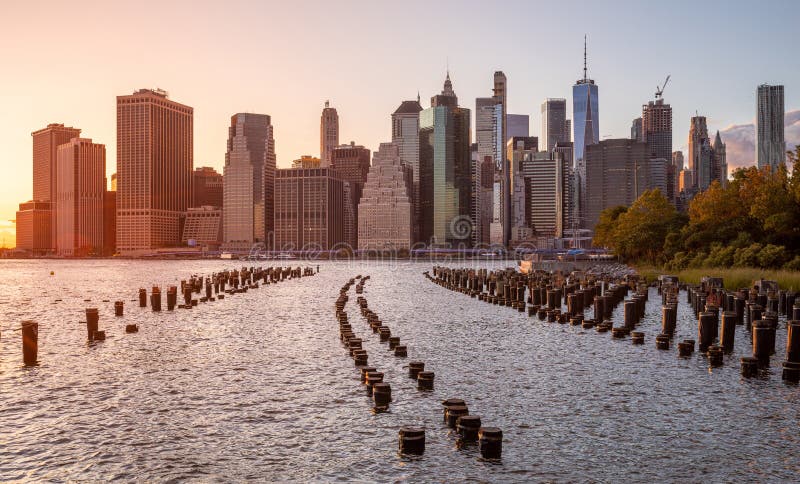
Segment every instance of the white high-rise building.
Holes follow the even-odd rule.
[[[359,205],[358,231],[359,249],[366,250],[409,250],[413,242],[412,225],[413,211],[411,194],[413,186],[411,167],[402,162],[399,147],[392,143],[382,143],[374,156],[363,191]]]
[[[415,242],[419,241],[420,202],[420,151],[419,128],[419,114],[422,110],[419,95],[415,101],[403,101],[392,115],[392,143],[397,147],[401,161],[412,170],[412,189],[410,194],[413,206],[412,237]]]
[[[756,145],[756,159],[759,169],[768,166],[774,168],[786,161],[786,151],[784,117],[784,85],[770,85],[764,84],[757,87]]]

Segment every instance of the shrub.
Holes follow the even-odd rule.
[[[695,256],[690,259],[688,266],[695,268],[700,267],[704,267],[708,254],[703,251],[697,251]]]
[[[762,245],[758,243],[754,243],[747,247],[737,249],[734,255],[734,265],[737,267],[756,267],[759,265],[758,256],[762,248]]]
[[[760,267],[765,268],[777,268],[783,265],[787,261],[788,257],[785,247],[771,244],[766,244],[761,250],[758,255],[758,262]]]
[[[712,245],[712,249],[706,261],[706,267],[731,267],[733,264],[734,255],[736,248],[732,246],[726,247],[716,243]]]
[[[800,255],[796,256],[790,261],[784,265],[784,269],[791,271],[800,271]]]
[[[686,252],[677,252],[671,260],[666,263],[666,269],[675,271],[684,269],[689,266],[690,258]]]

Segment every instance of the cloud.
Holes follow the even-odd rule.
[[[731,171],[737,168],[755,164],[755,129],[754,124],[732,125],[719,132],[726,146],[727,162]],[[787,146],[787,150],[793,150],[800,142],[800,110],[794,110],[785,113],[785,137]]]

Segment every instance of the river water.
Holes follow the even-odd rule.
[[[738,357],[750,354],[748,331],[737,326],[735,352],[712,371],[700,353],[679,360],[674,342],[696,336],[697,326],[681,293],[676,337],[669,352],[655,349],[654,338],[660,327],[660,299],[652,288],[645,319],[637,328],[647,334],[644,347],[578,327],[543,322],[508,308],[490,305],[435,285],[421,275],[431,263],[319,262],[320,274],[267,286],[192,309],[155,313],[134,303],[138,287],[175,284],[189,276],[242,266],[236,261],[4,261],[0,262],[0,480],[66,480],[335,481],[541,481],[797,481],[800,476],[800,388],[782,383],[779,368],[785,352],[785,323],[782,318],[771,372],[749,381],[740,377]],[[355,331],[364,340],[370,364],[382,370],[394,396],[388,413],[375,414],[350,358],[340,344],[333,306],[340,287],[355,274],[371,275],[363,291],[369,305],[408,347],[408,359],[395,358],[370,330],[358,311],[353,288],[346,308]],[[476,447],[458,448],[453,433],[442,423],[441,399],[465,398],[472,413],[505,432],[501,463],[482,461]],[[397,430],[405,424],[426,427],[427,449],[420,459],[397,455]],[[39,366],[23,368],[18,322],[28,319],[39,321]],[[436,375],[434,392],[420,392],[407,376],[406,362],[421,359]],[[85,307],[100,307],[100,329],[106,329],[108,340],[89,346],[83,321]],[[125,299],[125,317],[113,317],[113,300]],[[125,334],[124,324],[135,322],[141,327],[138,334]],[[494,269],[504,264],[490,262],[477,265]],[[614,319],[621,322],[620,305]]]

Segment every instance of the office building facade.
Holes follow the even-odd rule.
[[[536,237],[546,237],[561,238],[570,226],[572,217],[573,204],[571,198],[572,191],[571,187],[573,180],[571,168],[561,153],[554,151],[543,151],[531,153],[524,157],[520,164],[521,174],[524,180],[525,220],[527,225]]]
[[[448,73],[442,93],[431,98],[431,107],[420,112],[420,177],[421,239],[432,246],[457,245],[470,245],[472,236],[471,201],[470,110],[459,107]]]
[[[321,166],[325,167],[329,166],[331,162],[332,150],[339,145],[339,119],[337,110],[331,106],[327,100],[321,115],[320,126],[320,154]]]
[[[599,220],[600,212],[607,208],[617,206],[629,206],[646,190],[657,188],[664,194],[666,190],[666,160],[651,158],[648,144],[625,138],[604,140],[599,143],[587,146],[586,153],[586,169],[591,175],[586,181],[586,213],[585,222],[586,228],[593,229]]]
[[[786,156],[784,105],[784,87],[780,85],[770,85],[764,84],[757,87],[756,139],[756,157],[757,165],[760,169],[769,166],[774,170],[778,165],[785,162]]]
[[[117,97],[117,162],[118,174],[117,207],[117,247],[121,254],[145,253],[155,249],[180,245],[181,236],[180,228],[182,217],[192,201],[193,146],[193,108],[170,100],[166,92],[161,90],[140,89],[132,94]]]
[[[187,210],[182,237],[182,243],[189,246],[205,248],[209,250],[218,250],[222,244],[223,238],[223,209],[218,206],[200,206],[198,207],[192,207]]]
[[[346,247],[344,228],[345,222],[344,206],[347,202],[345,198],[345,181],[340,173],[330,168],[291,168],[277,170],[275,181],[275,249],[283,251],[296,250],[333,250]]]
[[[570,141],[570,135],[568,125],[566,103],[566,99],[554,98],[549,98],[541,105],[542,125],[542,130],[540,139],[542,143],[542,147],[543,151],[552,151],[556,144]]]
[[[59,146],[68,142],[72,139],[80,136],[81,130],[73,127],[68,127],[63,124],[51,123],[44,128],[31,133],[33,148],[33,200],[51,202],[52,214],[55,215],[56,203],[57,177],[57,151]],[[52,233],[50,239],[53,250],[57,239],[57,220],[50,220],[47,224],[51,229]],[[36,221],[41,222],[44,212],[37,212]]]
[[[667,182],[665,196],[672,202],[675,198],[675,182],[676,173],[673,168],[672,159],[672,110],[670,105],[664,102],[663,98],[658,97],[655,101],[651,101],[642,107],[642,122],[641,141],[647,142],[651,157],[664,160],[667,167]]]
[[[413,207],[413,214],[412,235],[414,242],[420,241],[419,221],[421,217],[420,210],[420,167],[419,116],[422,110],[419,95],[415,101],[403,101],[392,115],[392,143],[398,148],[401,161],[411,168],[413,185],[411,194]]]
[[[197,167],[193,173],[193,198],[192,207],[212,206],[219,207],[223,207],[224,188],[223,175],[219,173],[211,167]]]
[[[229,130],[223,180],[223,241],[225,249],[242,251],[250,250],[255,245],[270,247],[272,234],[274,230],[274,179],[276,167],[275,146],[270,116],[263,114],[239,113],[232,116]]]
[[[103,226],[104,216],[104,203],[106,188],[106,153],[104,145],[93,143],[91,139],[73,138],[68,142],[59,146],[57,150],[57,169],[58,175],[56,184],[54,217],[56,228],[56,253],[65,256],[79,256],[102,255],[104,232]]]
[[[507,127],[506,132],[506,142],[513,137],[526,137],[530,135],[530,119],[528,115],[514,114],[506,114],[506,123]]]
[[[358,237],[358,206],[370,168],[370,150],[353,142],[348,145],[339,145],[331,151],[331,168],[339,172],[349,186],[349,210],[352,216],[347,217],[348,222],[345,233],[345,241],[354,248],[359,248]]]
[[[34,256],[52,255],[54,248],[52,226],[53,215],[52,210],[52,202],[31,200],[20,204],[15,218],[16,222],[16,248],[25,251]]]
[[[412,194],[413,188],[413,175],[411,167],[401,161],[399,147],[391,143],[382,143],[374,156],[359,204],[358,213],[358,230],[359,250],[409,250],[413,243],[413,232],[412,228],[413,214]]]

